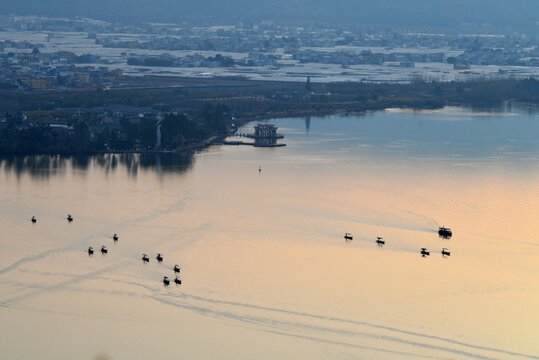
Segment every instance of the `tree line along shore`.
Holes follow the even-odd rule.
[[[419,81],[406,84],[387,83],[383,84],[343,82],[337,83],[287,82],[265,82],[231,78],[199,81],[188,80],[183,84],[163,88],[117,89],[110,90],[96,89],[81,91],[0,91],[0,154],[90,154],[100,152],[125,152],[178,151],[206,146],[212,138],[224,137],[234,128],[246,122],[270,118],[298,116],[318,116],[340,113],[354,114],[391,108],[435,109],[450,105],[489,108],[496,108],[509,103],[537,107],[539,103],[539,81],[532,79],[477,80],[468,82],[427,82]],[[160,125],[160,147],[156,149],[158,121]]]

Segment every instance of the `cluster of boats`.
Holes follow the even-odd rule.
[[[174,264],[173,270],[176,274],[180,274],[181,269],[178,264]],[[142,261],[147,264],[150,260],[150,259],[148,255],[144,253],[143,255],[142,253]],[[164,276],[163,279],[163,283],[166,287],[170,284],[170,280],[168,276]],[[163,257],[161,253],[157,253],[156,259],[159,263],[163,261]],[[178,278],[178,276],[175,276],[175,279],[172,281],[176,284],[181,285],[182,283],[181,279]]]
[[[108,252],[108,250],[105,245],[102,245],[101,250],[100,250],[102,254],[107,254]],[[89,255],[93,255],[94,254],[94,250],[93,247],[90,246],[88,249],[88,253]]]
[[[100,251],[103,255],[108,254],[108,250],[106,246],[102,244]],[[163,276],[163,285],[168,286],[171,281],[167,276]],[[164,259],[162,253],[157,253],[156,259],[160,264]],[[181,268],[176,264],[173,268],[174,274],[180,274]],[[95,251],[93,247],[89,246],[87,251],[89,256],[93,255]],[[176,275],[173,281],[176,284],[180,285],[182,282],[180,278]],[[66,219],[70,224],[74,220],[72,215],[68,214]],[[149,262],[150,258],[145,254],[143,254],[142,257],[143,262]],[[119,240],[118,234],[114,233],[112,238],[115,243]],[[31,221],[33,224],[37,223],[37,218],[34,216],[32,216]]]
[[[67,221],[71,223],[74,220],[71,214],[67,214]],[[31,222],[35,224],[36,222],[37,224],[37,219],[34,215],[33,217],[32,215]]]
[[[171,282],[168,276],[163,276],[163,285],[168,286]],[[176,263],[172,270],[178,275],[182,269]],[[144,253],[142,256],[142,261],[147,264],[150,260],[148,255]],[[156,259],[159,263],[163,262],[164,258],[161,253],[157,253]],[[173,281],[173,283],[180,285],[182,282],[177,275]],[[107,254],[108,251],[105,245],[102,245],[101,250],[101,254]],[[90,246],[88,249],[88,255],[94,255],[94,249]],[[112,237],[115,243],[119,240],[119,236],[115,233]]]
[[[438,228],[438,233],[441,238],[448,239],[452,237],[452,233],[451,229],[442,226]],[[430,255],[430,251],[426,248],[421,248],[420,252],[421,256],[425,257]],[[381,237],[377,237],[375,242],[380,246],[385,246],[385,240]],[[441,253],[443,257],[450,256],[451,252],[446,248],[442,248]],[[345,241],[353,241],[353,235],[349,233],[345,233],[344,237]]]
[[[441,226],[438,230],[439,236],[445,239],[448,239],[452,237],[452,229]],[[420,253],[422,257],[430,256],[430,251],[426,248],[421,248]],[[377,237],[375,242],[380,246],[384,246],[386,243],[383,237]],[[345,233],[344,237],[345,241],[352,241],[354,236],[350,233]],[[451,252],[446,248],[442,248],[441,252],[442,256],[450,256]],[[166,276],[164,276],[162,281],[165,286],[170,285],[171,280]],[[142,262],[147,263],[151,260],[147,254],[142,254]],[[163,254],[157,253],[156,259],[159,263],[163,262]],[[179,275],[181,268],[177,264],[173,268],[174,273]],[[100,250],[102,254],[107,254],[108,250],[104,244]],[[87,249],[89,257],[94,254],[94,250],[92,246]],[[183,282],[176,275],[173,282],[179,285]],[[67,214],[67,221],[71,223],[74,220],[71,214]],[[115,243],[119,240],[119,236],[115,233],[112,238]],[[30,222],[37,223],[37,218],[33,215]]]
[[[100,250],[102,254],[107,254],[108,252],[108,250],[106,246],[104,245],[103,244]],[[91,245],[88,249],[88,255],[92,255],[94,254],[94,250],[92,246]],[[117,234],[115,233],[112,237],[112,239],[115,241],[113,242],[117,242],[119,238]]]

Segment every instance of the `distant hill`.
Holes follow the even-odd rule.
[[[135,21],[176,21],[188,19],[213,18],[217,20],[235,22],[239,19],[250,21],[266,20],[285,21],[314,21],[412,26],[437,26],[450,27],[465,23],[486,24],[497,26],[515,26],[538,27],[539,17],[539,0],[331,0],[191,0],[18,0],[18,1],[0,1],[0,14],[62,16],[83,16],[106,20]]]

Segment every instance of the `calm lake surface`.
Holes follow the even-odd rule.
[[[360,116],[273,120],[285,137],[286,147],[267,149],[242,146],[215,146],[193,156],[105,155],[88,158],[33,157],[0,159],[0,349],[5,359],[501,359],[539,359],[539,114],[518,108],[488,113],[455,107],[435,111],[390,110]],[[162,286],[163,275],[174,278],[173,265],[180,264],[182,285]],[[449,241],[437,237],[438,226],[451,226],[454,235]],[[432,251],[429,258],[418,255],[422,246]],[[344,242],[343,233],[353,233],[354,241]],[[387,243],[381,248],[374,241],[381,235]],[[90,245],[98,251],[91,257],[85,252]],[[106,256],[98,252],[102,244],[110,249]],[[150,263],[141,262],[142,252],[150,255]],[[440,252],[445,246],[452,256],[443,258]],[[158,252],[165,257],[161,264],[154,259]],[[71,224],[65,220],[68,212],[75,218]],[[117,244],[112,241],[113,233],[120,235]],[[239,132],[252,131],[252,124]]]

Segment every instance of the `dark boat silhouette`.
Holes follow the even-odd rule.
[[[167,276],[164,276],[163,281],[164,285],[168,286],[170,283],[170,281]]]
[[[420,253],[423,257],[431,255],[430,254],[430,252],[425,248],[421,248],[421,252]]]
[[[119,238],[117,234],[115,233],[113,236],[113,240],[116,241],[118,241]]]
[[[177,276],[174,280],[175,283],[181,285],[182,281],[181,283],[181,278],[180,280]]]
[[[181,268],[176,264],[173,269],[175,273],[180,273]]]
[[[353,240],[353,236],[349,233],[345,233],[344,238],[346,240]]]
[[[36,216],[32,216],[31,221],[32,223],[36,223],[37,222],[37,218],[34,217]]]
[[[145,254],[143,254],[142,257],[143,262],[149,262],[149,257]]]
[[[441,252],[442,255],[445,256],[450,256],[451,253],[450,252],[447,248],[443,248]]]
[[[88,249],[88,253],[89,255],[93,255],[94,254],[94,250],[93,247],[89,247]]]
[[[157,262],[161,262],[163,261],[163,257],[159,252],[156,257],[156,259],[159,261]]]
[[[101,249],[101,251],[103,254],[107,254],[108,252],[107,248],[103,245]]]
[[[385,245],[385,242],[382,237],[377,237],[376,243],[379,245]]]
[[[73,221],[73,217],[69,214],[68,213],[67,218],[68,222],[72,222]]]
[[[443,227],[439,227],[438,233],[440,237],[444,238],[448,238],[452,237],[452,232],[450,228],[448,228],[441,226]]]

